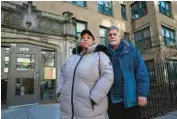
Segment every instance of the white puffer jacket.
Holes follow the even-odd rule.
[[[86,53],[81,52],[81,48],[78,47],[77,50],[78,52],[70,57],[67,61],[63,67],[61,71],[60,79],[57,80],[57,93],[60,93],[60,119],[106,119],[107,117],[107,109],[108,107],[107,94],[113,82],[113,69],[110,61],[108,57],[102,50],[107,48],[105,46],[97,45],[95,44],[88,49]]]

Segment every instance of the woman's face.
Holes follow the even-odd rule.
[[[86,35],[85,33],[82,37],[82,39],[81,43],[82,47],[87,48],[93,44],[94,44],[94,40],[93,39],[91,35],[90,37],[90,35],[86,33]]]

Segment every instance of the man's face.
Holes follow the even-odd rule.
[[[108,32],[108,37],[109,41],[112,46],[117,46],[120,42],[120,38],[121,40],[120,36],[120,32],[119,32],[115,29],[111,30]]]

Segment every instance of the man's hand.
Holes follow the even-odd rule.
[[[138,96],[138,104],[143,107],[147,105],[147,98],[146,97]]]

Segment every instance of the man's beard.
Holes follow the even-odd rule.
[[[116,41],[111,41],[110,44],[112,45],[116,45]]]

